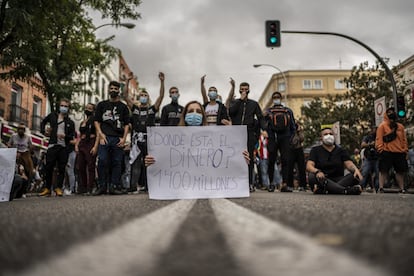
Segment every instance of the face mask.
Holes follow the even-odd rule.
[[[119,93],[115,91],[111,91],[110,93],[110,97],[112,98],[116,98],[119,94]]]
[[[192,126],[200,126],[202,123],[202,115],[198,113],[194,112],[192,113],[187,113],[185,117],[185,121],[187,125]]]
[[[148,102],[148,98],[146,97],[140,97],[139,99],[141,104],[146,104]]]
[[[277,99],[273,100],[274,105],[281,105],[281,100],[280,99]]]
[[[177,102],[179,97],[179,95],[177,94],[175,94],[171,96],[171,98],[173,102]]]
[[[324,135],[322,139],[323,143],[326,145],[330,146],[334,144],[334,141],[335,139],[333,135],[327,134],[329,135]]]
[[[394,113],[392,113],[388,115],[388,118],[391,120],[396,120],[396,114]]]
[[[20,137],[23,137],[25,133],[25,131],[23,130],[18,130],[18,132],[17,132]]]
[[[60,106],[59,108],[59,112],[63,114],[66,114],[68,111],[68,107],[66,107]]]
[[[84,112],[86,116],[90,116],[94,113],[93,112],[89,110],[85,110]]]
[[[215,91],[210,91],[209,90],[208,95],[211,101],[212,100],[216,100],[217,98],[217,92]]]

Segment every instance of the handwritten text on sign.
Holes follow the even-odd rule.
[[[202,127],[148,127],[148,150],[150,155],[154,156],[156,162],[148,168],[148,185],[150,198],[155,199],[215,198],[242,197],[249,197],[248,182],[248,168],[242,154],[247,145],[246,126],[206,126]]]

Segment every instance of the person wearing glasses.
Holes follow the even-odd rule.
[[[99,102],[96,108],[94,124],[99,141],[98,152],[98,177],[99,187],[94,195],[100,195],[105,194],[109,191],[110,194],[118,195],[122,194],[121,187],[122,164],[124,161],[124,148],[127,135],[129,131],[129,125],[130,121],[129,110],[126,104],[120,101],[120,83],[112,80],[109,84],[109,89],[110,99]]]
[[[49,143],[46,155],[45,173],[45,186],[38,196],[50,196],[51,194],[52,180],[55,166],[57,166],[57,179],[54,188],[54,190],[57,196],[63,196],[63,191],[62,189],[65,176],[66,167],[68,160],[69,154],[76,142],[75,124],[68,116],[70,108],[70,102],[67,98],[60,101],[58,112],[52,112],[43,119],[41,123],[41,131],[45,136],[49,136]],[[49,128],[45,129],[47,124],[49,124]]]
[[[356,165],[354,164],[346,150],[335,144],[334,140],[335,140],[333,132],[331,128],[323,128],[320,133],[320,137],[322,144],[312,148],[307,162],[306,169],[309,173],[308,180],[310,186],[315,194],[337,194],[358,195],[363,191],[359,183],[362,179],[362,175]],[[344,168],[351,173],[344,175]]]
[[[160,125],[163,126],[177,126],[179,122],[181,114],[183,111],[183,106],[179,105],[178,103],[179,95],[180,97],[179,91],[177,87],[171,87],[169,90],[169,95],[171,99],[171,103],[166,105],[162,108],[160,121]]]

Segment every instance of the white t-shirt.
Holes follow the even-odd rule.
[[[31,139],[28,135],[25,134],[23,137],[21,137],[17,134],[13,134],[10,141],[11,143],[11,147],[16,148],[17,148],[17,151],[21,153],[29,151],[31,144],[32,146]]]
[[[208,125],[217,125],[217,119],[219,107],[219,103],[218,105],[217,103],[213,105],[209,104],[208,103],[205,109],[206,117]]]

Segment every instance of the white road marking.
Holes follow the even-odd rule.
[[[155,211],[140,218],[135,219],[128,223],[85,244],[76,245],[60,255],[54,258],[49,259],[46,263],[41,263],[25,271],[22,275],[37,275],[41,276],[58,275],[111,275],[136,275],[137,271],[130,271],[131,264],[139,268],[140,275],[147,275],[154,267],[160,255],[168,249],[179,228],[194,204],[196,200],[180,200]]]
[[[384,271],[379,270],[341,251],[326,247],[318,244],[310,238],[291,229],[240,206],[226,199],[211,199],[210,202],[227,242],[241,267],[251,275],[259,276],[266,275],[272,276],[276,275],[293,276],[299,275],[316,276],[341,276],[358,275],[371,276],[390,275]]]

